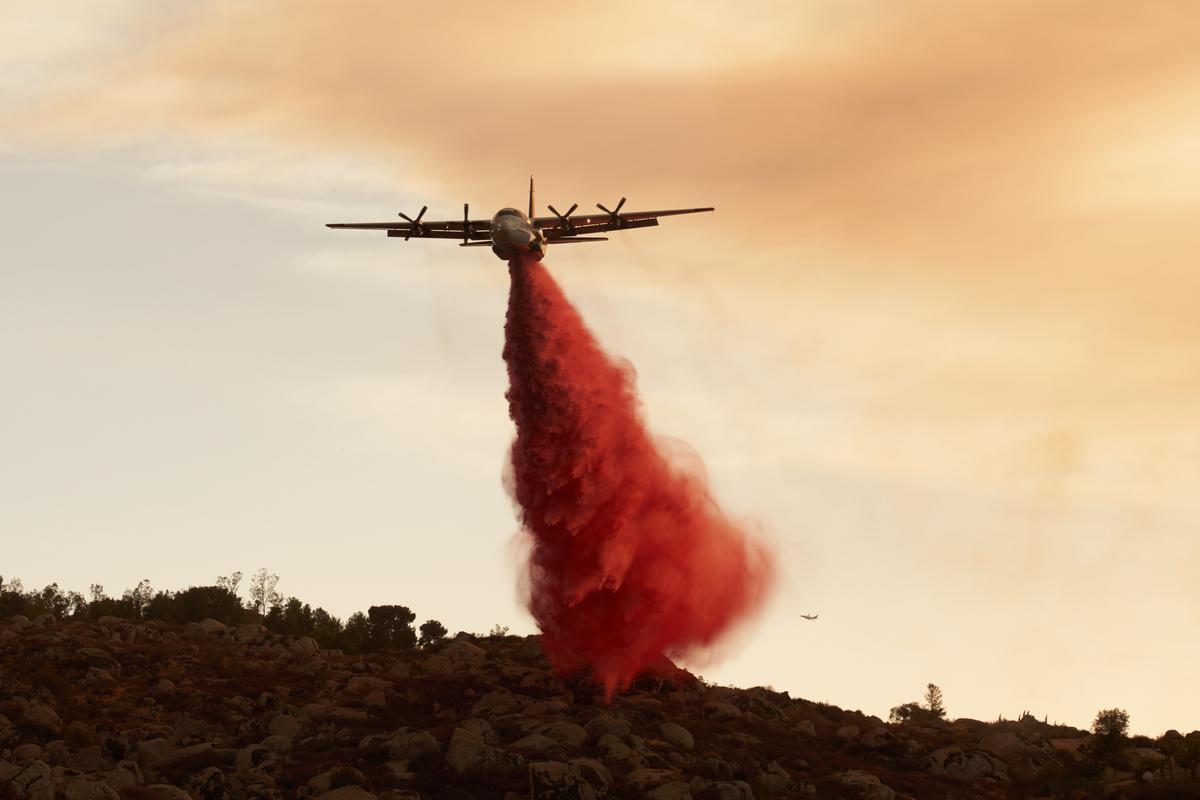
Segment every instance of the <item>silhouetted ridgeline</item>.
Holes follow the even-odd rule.
[[[236,576],[178,592],[153,592],[145,582],[114,599],[95,586],[91,599],[53,587],[31,593],[9,583],[0,594],[0,799],[267,800],[302,797],[326,800],[410,800],[414,798],[732,800],[787,798],[962,800],[966,798],[1051,797],[1199,798],[1200,731],[1154,738],[1127,736],[1129,716],[1117,708],[1098,713],[1093,733],[1040,721],[1028,713],[1013,721],[948,720],[941,691],[930,684],[921,700],[896,706],[893,722],[763,688],[716,687],[666,663],[606,704],[603,689],[586,676],[562,677],[551,672],[535,637],[459,635],[447,641],[439,624],[418,635],[404,606],[377,606],[342,623],[297,600],[285,600],[274,591],[273,576],[260,571],[243,601]],[[346,647],[322,647],[315,634]]]
[[[20,615],[31,619],[49,613],[62,620],[91,621],[112,618],[134,621],[158,621],[182,625],[212,619],[229,626],[261,622],[273,633],[312,637],[322,648],[336,648],[352,654],[385,649],[403,649],[438,641],[448,634],[441,622],[430,619],[414,630],[415,614],[403,605],[372,606],[365,612],[354,612],[345,622],[319,607],[314,608],[294,597],[284,597],[276,591],[279,577],[261,568],[250,580],[245,601],[239,593],[243,576],[240,572],[218,578],[212,585],[197,586],[178,591],[155,591],[146,579],[117,598],[109,597],[102,586],[93,583],[86,598],[77,591],[61,590],[56,582],[39,591],[24,589],[19,579],[6,583],[0,576],[0,620]]]

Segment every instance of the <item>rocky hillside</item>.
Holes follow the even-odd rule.
[[[182,627],[105,618],[98,623],[61,623],[49,616],[32,621],[19,616],[0,624],[0,798],[95,800],[154,798],[322,798],[329,800],[384,798],[629,798],[741,800],[779,798],[958,798],[1031,796],[1056,789],[1098,792],[1133,775],[1111,774],[1071,787],[1083,732],[1027,722],[988,724],[967,720],[923,726],[890,726],[874,718],[760,688],[742,690],[704,685],[683,671],[644,679],[609,705],[592,682],[552,675],[533,638],[460,638],[421,650],[360,656],[320,650],[313,639],[272,636],[258,624],[229,629],[212,619]],[[1135,767],[1158,771],[1160,789],[1170,764],[1148,749]],[[1136,793],[1150,790],[1140,782],[1126,787]]]

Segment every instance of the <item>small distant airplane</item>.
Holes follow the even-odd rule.
[[[817,620],[820,614],[813,615],[801,614],[800,617],[806,620],[813,621]]]
[[[547,244],[606,241],[608,237],[586,236],[593,233],[657,226],[659,217],[714,211],[712,207],[621,213],[626,198],[621,198],[613,209],[597,204],[603,215],[572,215],[579,204],[574,204],[562,215],[551,205],[552,217],[534,217],[534,180],[530,177],[528,214],[512,207],[501,209],[490,219],[469,219],[469,205],[465,203],[463,220],[422,222],[428,206],[424,206],[414,219],[401,212],[401,222],[329,223],[327,228],[385,230],[388,237],[454,239],[461,239],[460,247],[490,246],[497,257],[503,260],[529,255],[542,260]]]

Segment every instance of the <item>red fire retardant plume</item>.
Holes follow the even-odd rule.
[[[768,553],[721,513],[700,477],[676,470],[656,448],[640,420],[631,368],[607,357],[542,264],[530,260],[510,261],[511,286],[503,354],[511,381],[507,397],[517,433],[512,450],[512,491],[532,546],[528,569],[530,609],[541,630],[543,648],[558,671],[571,673],[586,665],[610,696],[628,685],[642,669],[712,643],[738,620],[760,607],[773,574]]]

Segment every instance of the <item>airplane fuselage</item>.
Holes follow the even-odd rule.
[[[535,226],[524,212],[514,208],[501,209],[491,220],[490,231],[493,252],[504,261],[521,256],[533,256],[540,261],[545,254],[546,237],[542,231]]]

